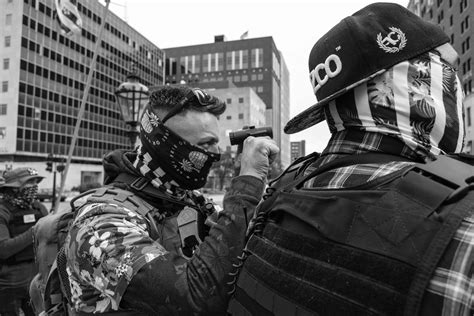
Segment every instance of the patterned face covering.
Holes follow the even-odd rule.
[[[190,143],[166,127],[148,104],[144,111],[141,122],[140,129],[142,145],[139,147],[137,158],[133,165],[146,177],[151,180],[154,187],[161,187],[172,191],[173,187],[178,187],[189,190],[196,189],[203,187],[206,182],[212,163],[220,160],[220,154],[212,153]]]
[[[3,196],[4,199],[14,206],[24,209],[30,208],[32,204],[36,199],[38,190],[38,186],[34,185],[17,190],[13,191],[5,192]]]
[[[440,154],[461,152],[464,136],[462,99],[463,95],[459,79],[456,74],[455,70],[434,51],[420,55],[413,59],[399,63],[384,73],[355,88],[329,103],[325,110],[326,117],[331,133],[348,129],[354,129],[385,134],[397,137],[423,159]]]

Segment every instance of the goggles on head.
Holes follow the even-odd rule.
[[[163,124],[169,119],[182,111],[189,103],[193,101],[198,101],[193,103],[194,106],[205,107],[216,104],[218,101],[218,99],[214,97],[209,95],[208,93],[203,90],[199,88],[194,88],[189,91],[186,95],[175,107],[170,110],[162,120]]]

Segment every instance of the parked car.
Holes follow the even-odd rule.
[[[52,201],[53,195],[52,189],[41,189],[38,191],[37,198],[38,200],[42,202],[45,201]],[[66,200],[66,197],[63,192],[60,201],[62,202]],[[59,192],[59,188],[55,191],[56,195],[57,196]]]

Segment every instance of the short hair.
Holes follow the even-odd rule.
[[[175,115],[183,115],[190,110],[201,112],[208,112],[216,116],[218,116],[224,112],[227,104],[216,97],[210,95],[202,89],[194,89],[184,86],[162,86],[151,93],[149,100],[150,104],[154,110],[163,111],[166,115],[171,112],[176,112],[167,118],[167,119]],[[205,104],[202,104],[194,92],[192,92],[198,90],[205,99]]]

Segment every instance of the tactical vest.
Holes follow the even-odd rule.
[[[42,210],[41,205],[38,201],[33,202],[32,207],[27,209],[15,208],[6,203],[2,203],[2,207],[8,210],[11,215],[8,225],[10,236],[12,238],[22,234],[36,224],[37,221],[42,217],[46,215],[46,209]],[[33,245],[32,243],[26,247],[5,260],[0,260],[0,264],[6,264],[11,265],[23,262],[32,261],[34,260],[34,254]]]
[[[337,161],[306,177],[285,183],[278,183],[269,189],[266,200],[259,205],[252,226],[252,231],[234,275],[238,275],[234,282],[233,296],[228,311],[232,315],[415,315],[419,312],[422,297],[439,260],[463,219],[471,211],[474,204],[473,180],[474,170],[473,166],[445,156],[439,156],[437,160],[428,164],[417,164],[401,171],[375,180],[360,187],[334,190],[302,189],[303,182],[317,174],[336,167],[342,161]],[[289,168],[292,172],[286,173],[286,180],[294,178],[296,169]],[[354,157],[348,157],[343,165],[355,164]]]
[[[204,237],[206,230],[202,227],[204,223],[203,218],[206,216],[201,213],[214,211],[207,206],[206,210],[199,210],[197,206],[173,200],[153,188],[149,188],[147,182],[141,177],[133,178],[126,174],[121,174],[113,185],[89,191],[76,198],[83,198],[87,199],[78,209],[87,204],[97,203],[118,204],[148,219],[148,230],[151,238],[159,242],[166,250],[180,254],[184,258],[189,259],[193,254],[194,249],[198,246]],[[70,309],[68,303],[71,299],[71,294],[66,267],[66,256],[62,247],[52,269],[57,271],[58,278],[48,278],[45,292],[51,295],[45,295],[45,305],[46,315],[96,315],[87,313],[77,312]],[[159,210],[138,195],[145,196],[149,195],[157,199],[164,199],[175,204],[175,208],[180,209],[170,216],[162,216]],[[144,315],[138,312],[125,310],[103,313],[99,315],[127,316],[137,316]],[[114,186],[127,183],[127,190]]]

